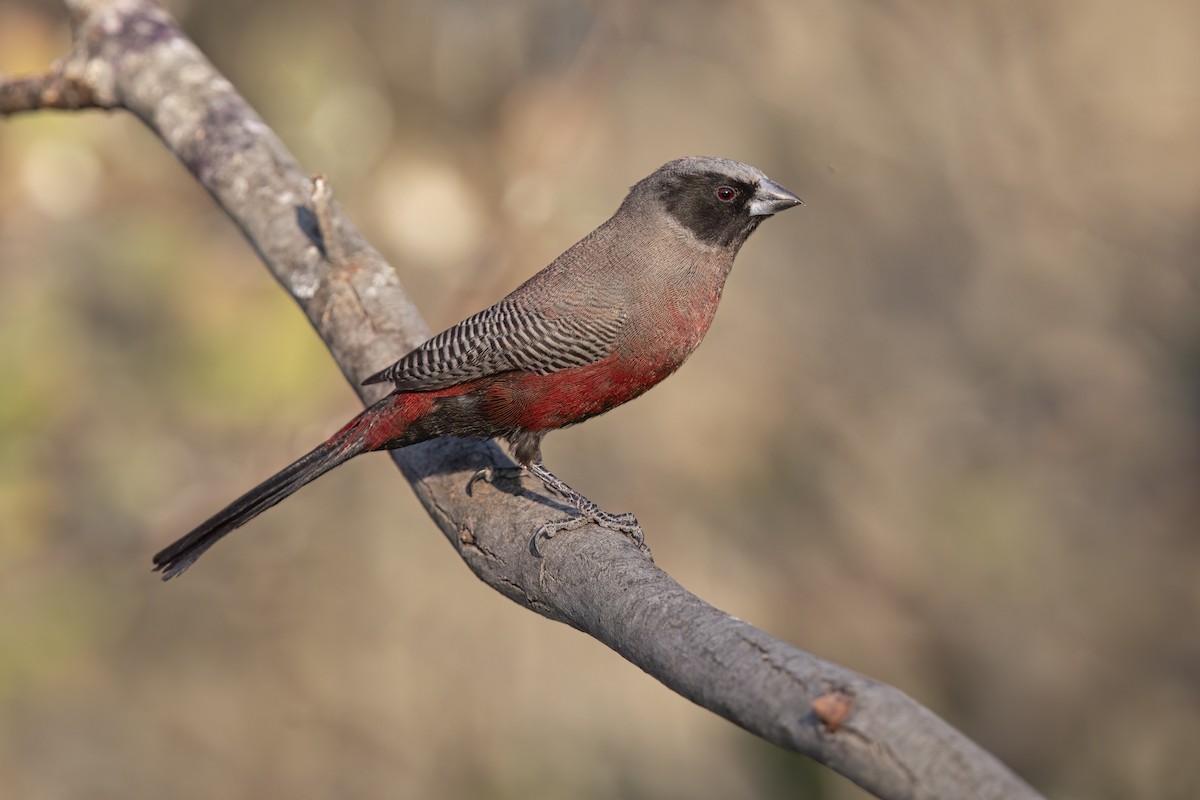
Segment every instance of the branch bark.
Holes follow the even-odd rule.
[[[530,531],[559,511],[532,479],[519,490],[477,484],[473,497],[466,492],[469,477],[482,466],[511,463],[496,444],[443,439],[393,452],[393,457],[428,512],[472,571],[488,585],[527,608],[595,637],[678,693],[767,740],[823,763],[882,798],[1037,798],[1038,794],[988,753],[902,692],[777,640],[695,597],[641,554],[625,537],[593,526],[543,543],[541,559],[529,554]],[[0,81],[0,115],[45,108],[120,107],[138,116],[185,165],[241,230],[276,278],[301,307],[364,402],[379,397],[378,387],[361,387],[358,381],[427,338],[429,332],[392,269],[340,212],[322,181],[313,182],[263,121],[197,49],[166,12],[149,0],[64,0],[72,13],[74,50],[44,76]]]

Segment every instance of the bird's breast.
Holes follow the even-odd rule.
[[[617,353],[591,365],[572,368],[545,375],[530,373],[513,373],[494,383],[489,389],[484,403],[487,416],[500,427],[521,429],[535,432],[546,431],[574,424],[603,413],[642,394],[672,372],[679,365],[627,354]]]
[[[649,324],[636,332],[637,336],[650,343],[647,347],[657,350],[662,359],[677,359],[676,367],[692,353],[702,340],[711,326],[723,289],[723,280],[703,281],[698,285],[685,282],[667,287],[654,302],[654,313],[646,317]]]
[[[485,415],[499,428],[546,431],[574,424],[603,413],[644,393],[679,368],[696,348],[710,326],[720,293],[719,286],[698,297],[670,296],[655,304],[653,313],[643,317],[648,324],[632,324],[612,354],[594,363],[542,375],[526,372],[511,373],[498,379],[488,388],[484,403]]]

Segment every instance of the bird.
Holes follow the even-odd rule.
[[[164,581],[179,576],[216,542],[320,476],[362,453],[400,448],[442,436],[506,440],[517,470],[527,470],[576,511],[573,517],[539,526],[530,545],[535,554],[537,539],[590,523],[622,532],[643,547],[642,532],[634,515],[607,513],[549,471],[541,460],[541,441],[547,433],[594,417],[638,397],[678,369],[698,346],[710,327],[736,254],[763,219],[802,203],[799,197],[752,166],[723,158],[693,156],[670,161],[633,185],[613,215],[498,302],[428,340],[362,383],[391,383],[393,391],[358,414],[323,443],[238,498],[152,558]]]

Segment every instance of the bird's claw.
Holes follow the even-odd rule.
[[[518,466],[487,466],[476,471],[468,481],[465,488],[467,496],[473,496],[473,487],[476,482],[481,481],[494,485],[497,480],[518,480],[524,472],[524,469]]]
[[[533,556],[540,558],[539,541],[548,540],[559,533],[577,529],[593,523],[601,527],[624,534],[646,557],[653,561],[652,553],[645,544],[645,535],[636,518],[632,513],[613,514],[599,510],[596,514],[587,514],[544,523],[536,529],[530,541],[530,551]]]

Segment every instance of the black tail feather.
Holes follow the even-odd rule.
[[[154,557],[155,571],[161,571],[164,581],[182,574],[209,548],[226,535],[284,499],[308,483],[360,453],[362,446],[355,446],[342,439],[324,443],[234,501],[192,531],[158,553]]]

